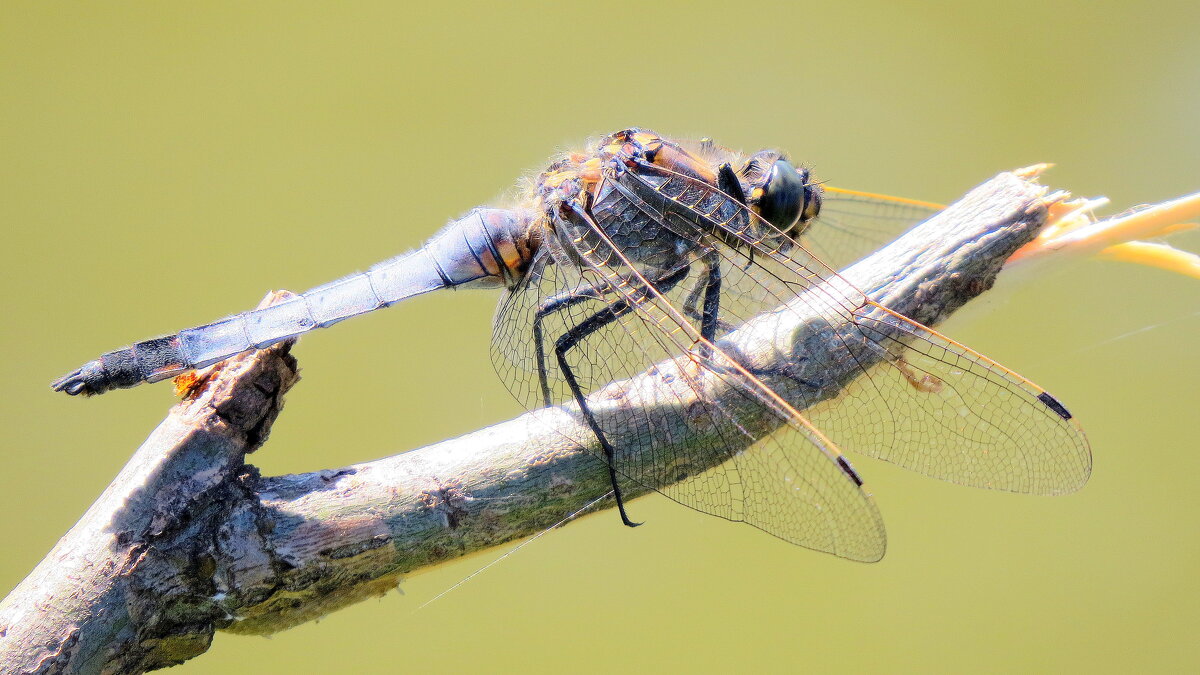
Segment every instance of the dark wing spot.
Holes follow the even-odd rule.
[[[856,485],[861,487],[863,485],[863,481],[847,460],[840,455],[837,459],[837,463],[842,469],[856,484]]]
[[[1038,399],[1044,403],[1048,407],[1066,421],[1072,418],[1071,414],[1062,403],[1046,392],[1043,392],[1038,395]]]

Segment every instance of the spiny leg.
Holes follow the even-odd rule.
[[[633,527],[642,524],[633,522],[627,514],[615,467],[615,449],[608,440],[587,404],[586,398],[566,358],[566,353],[590,335],[624,316],[634,309],[629,300],[621,300],[594,313],[559,337],[555,344],[556,361],[589,428],[597,438],[604,452],[614,495],[622,521],[626,526]],[[557,311],[598,295],[593,289],[582,293],[569,293],[551,298],[540,308],[535,320],[535,327],[540,375],[542,379],[543,394],[550,406],[548,385],[545,376],[541,337],[540,320],[550,312]],[[667,293],[689,274],[690,268],[685,266],[653,282],[660,293]],[[643,288],[637,292],[635,300],[640,302],[651,295],[649,289]]]
[[[544,405],[549,408],[554,403],[549,387],[546,368],[544,332],[542,326],[544,319],[556,312],[567,309],[589,299],[602,300],[602,293],[592,286],[582,290],[565,291],[550,297],[541,302],[534,316],[533,323],[533,334],[535,349],[535,358]],[[672,289],[690,273],[690,267],[686,265],[655,282],[659,291],[665,293]],[[622,314],[629,308],[626,300],[613,303],[613,308],[621,308]],[[642,289],[637,295],[637,302],[648,296],[648,291]],[[691,311],[695,313],[693,300]],[[596,313],[597,315],[606,311],[605,309]],[[578,339],[582,340],[587,335],[583,335]],[[698,288],[691,293],[698,293]],[[597,326],[593,331],[598,329],[603,326]]]
[[[704,316],[702,310],[697,306],[700,304],[702,295],[706,295],[708,289],[712,270],[707,265],[704,271],[697,279],[684,301],[682,309],[687,317],[701,323],[702,329],[704,324]],[[712,335],[705,334],[711,340],[718,333],[723,334],[733,330],[733,324],[722,320],[718,317],[712,329]]]
[[[704,257],[705,270],[689,293],[684,305],[685,314],[691,318],[700,321],[701,335],[711,344],[718,332],[728,332],[733,326],[720,318],[720,291],[721,287],[720,256],[714,253]],[[775,376],[787,378],[802,386],[816,389],[817,385],[801,378],[790,372],[785,368],[766,368],[747,366],[748,372],[757,377]],[[701,344],[700,353],[705,358],[711,356],[711,348],[706,344]],[[705,298],[702,312],[696,307],[702,293]]]
[[[561,336],[555,343],[555,355],[560,369],[587,424],[600,443],[606,457],[611,484],[621,519],[626,526],[635,527],[641,524],[630,520],[625,509],[623,496],[615,469],[615,450],[600,427],[586,402],[586,398],[566,358],[566,352],[575,346],[588,335],[615,321],[632,310],[628,303],[622,301],[594,314]]]
[[[600,298],[593,287],[583,291],[567,291],[553,296],[542,301],[533,319],[533,336],[535,347],[535,358],[540,385],[543,395],[543,400],[546,407],[553,405],[553,401],[549,387],[545,361],[545,347],[542,323],[546,317],[556,312],[569,308],[586,300]]]
[[[719,316],[721,283],[720,260],[714,251],[706,259],[707,274],[704,286],[704,301],[701,320],[701,336],[703,340],[700,349],[700,355],[706,360],[711,357],[711,344],[715,338],[720,323]]]

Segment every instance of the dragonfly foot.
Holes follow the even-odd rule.
[[[618,492],[616,496],[618,509],[622,521],[625,526],[633,528],[645,524],[642,522],[634,522],[628,517],[623,500]]]

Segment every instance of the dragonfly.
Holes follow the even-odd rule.
[[[510,208],[479,207],[451,222],[419,248],[281,302],[103,354],[51,384],[70,395],[90,395],[162,380],[438,289],[491,288],[503,291],[493,325],[491,360],[512,393],[530,411],[557,405],[580,422],[573,439],[605,462],[622,523],[632,526],[621,487],[631,481],[704,513],[746,523],[793,544],[860,561],[880,560],[887,545],[882,518],[860,475],[843,453],[850,450],[955,483],[1018,492],[1059,495],[1080,489],[1090,475],[1091,457],[1086,438],[1065,406],[1039,386],[935,331],[883,307],[852,286],[834,270],[938,210],[937,205],[827,187],[777,149],[744,155],[710,141],[676,141],[645,129],[630,127],[555,158]],[[835,381],[801,348],[766,366],[747,358],[732,340],[757,315],[819,317],[822,341],[831,342],[853,376]],[[680,443],[681,433],[637,405],[600,405],[595,394],[607,385],[649,373],[671,383],[661,395],[689,407],[689,418],[706,421],[706,432]],[[649,456],[629,450],[628,438],[669,450]]]

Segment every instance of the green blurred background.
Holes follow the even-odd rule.
[[[1083,195],[1108,195],[1119,208],[1200,190],[1200,10],[1195,3],[1010,2],[997,5],[798,3],[559,3],[540,5],[213,3],[45,4],[7,1],[0,6],[0,223],[4,227],[0,506],[0,588],[15,586],[89,505],[173,401],[169,383],[82,401],[49,392],[49,380],[105,350],[248,308],[269,289],[312,287],[418,244],[451,216],[501,195],[556,150],[629,124],[682,136],[711,136],[732,147],[784,147],[837,185],[945,202],[1001,170],[1046,160],[1059,164],[1044,181]],[[1095,456],[1093,481],[1077,496],[1034,498],[960,488],[859,459],[889,525],[890,551],[879,565],[861,565],[806,551],[650,496],[631,508],[648,525],[631,532],[608,511],[549,534],[424,610],[417,607],[500,553],[491,552],[407,579],[396,593],[266,639],[219,634],[211,651],[174,672],[645,671],[852,670],[856,671],[1187,670],[1196,667],[1200,618],[1200,456],[1194,436],[1199,372],[1200,284],[1149,268],[1085,261],[1058,268],[944,327],[947,332],[1039,382],[1068,404],[1089,432]],[[304,374],[267,446],[253,458],[269,474],[342,466],[412,449],[511,417],[519,411],[490,368],[487,347],[494,295],[462,293],[427,298],[305,338],[297,349]],[[1200,237],[1176,240],[1200,251]]]

